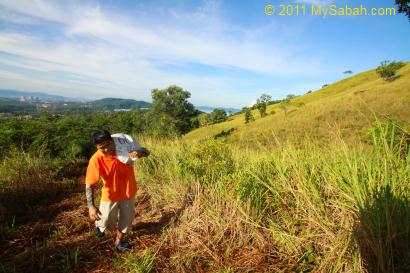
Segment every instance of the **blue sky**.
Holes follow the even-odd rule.
[[[45,92],[64,96],[90,98],[117,97],[151,101],[151,90],[176,84],[191,92],[191,102],[197,105],[236,107],[247,106],[264,92],[276,99],[284,98],[287,94],[299,95],[346,77],[343,71],[350,70],[357,73],[377,67],[382,60],[410,61],[410,22],[402,13],[395,16],[329,16],[325,18],[310,15],[310,5],[326,7],[333,3],[339,7],[347,5],[351,7],[363,6],[369,10],[373,7],[396,7],[393,1],[376,0],[348,1],[299,0],[267,1],[258,0],[196,1],[181,0],[171,1],[88,1],[0,0],[0,88]],[[307,6],[306,16],[269,16],[264,13],[264,6],[272,3],[278,11],[279,3]]]

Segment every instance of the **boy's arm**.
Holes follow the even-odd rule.
[[[86,184],[85,190],[86,192],[87,205],[89,208],[94,206],[94,187],[92,185]]]
[[[86,193],[87,205],[89,209],[89,215],[91,219],[91,220],[95,221],[96,220],[100,220],[100,217],[101,213],[98,208],[95,207],[94,202],[94,190],[95,186],[87,184],[85,189]]]
[[[95,207],[94,202],[94,191],[95,187],[98,183],[100,174],[99,173],[99,167],[97,162],[93,157],[89,162],[87,169],[86,178],[86,185],[85,189],[86,195],[87,205],[89,209],[89,215],[91,219],[91,220],[95,221],[100,219],[99,215],[101,214],[99,210]]]

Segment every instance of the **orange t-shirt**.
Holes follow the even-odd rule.
[[[93,185],[98,184],[100,176],[104,182],[102,190],[101,201],[106,201],[115,202],[129,199],[135,195],[137,188],[133,165],[125,164],[120,161],[116,156],[105,156],[102,152],[97,150],[89,161],[86,176],[86,184]]]

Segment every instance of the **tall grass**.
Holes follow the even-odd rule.
[[[80,160],[64,161],[57,158],[51,158],[40,151],[33,153],[28,153],[16,148],[11,148],[9,152],[0,162],[0,221],[10,222],[11,219],[18,223],[23,221],[25,217],[30,215],[29,211],[34,206],[53,201],[56,197],[63,198],[63,190],[72,188],[77,184],[73,177],[74,175],[78,176],[78,173],[83,173],[84,161]]]
[[[51,158],[40,151],[28,153],[16,148],[11,148],[8,154],[4,156],[0,162],[0,272],[78,272],[80,266],[89,262],[90,242],[82,240],[81,236],[89,226],[87,219],[83,214],[80,207],[84,203],[83,194],[77,198],[80,202],[73,200],[64,200],[73,197],[73,193],[78,192],[78,173],[84,173],[84,161],[79,159],[65,160],[57,158]],[[83,192],[83,185],[80,190]]]
[[[405,272],[409,269],[408,260],[410,240],[410,155],[407,148],[398,153],[391,139],[397,139],[403,143],[402,137],[390,138],[376,133],[387,129],[377,123],[373,133],[373,147],[366,144],[348,145],[338,138],[326,144],[305,141],[296,146],[289,143],[279,143],[273,138],[264,140],[265,149],[242,148],[220,141],[209,139],[193,144],[183,142],[146,139],[141,141],[153,151],[150,157],[140,162],[139,167],[142,187],[150,193],[161,204],[172,204],[177,208],[188,194],[193,201],[176,222],[164,231],[161,242],[151,248],[157,256],[154,268],[179,272],[206,271],[243,271],[364,272]]]

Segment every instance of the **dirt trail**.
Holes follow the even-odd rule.
[[[120,254],[115,251],[113,245],[114,235],[109,233],[101,239],[94,237],[94,224],[89,221],[83,186],[79,179],[78,187],[66,193],[66,198],[60,201],[32,209],[26,213],[31,213],[31,219],[23,224],[9,226],[0,237],[0,272],[121,272],[116,269],[114,261]],[[137,249],[144,249],[156,243],[159,238],[162,229],[180,214],[187,204],[176,210],[166,210],[152,207],[149,195],[143,192],[137,200],[135,207],[136,214],[133,224],[132,233],[129,238],[132,245]]]

